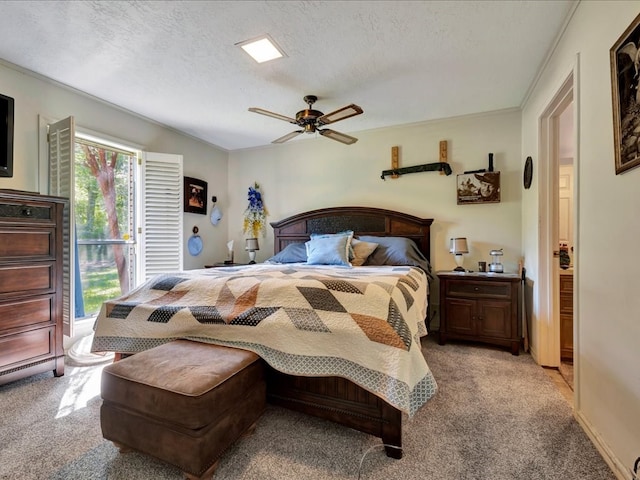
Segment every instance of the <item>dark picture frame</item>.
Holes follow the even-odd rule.
[[[640,15],[638,15],[610,49],[614,137],[615,168],[616,176],[640,165],[640,144],[634,131],[640,126],[640,85],[638,48],[640,47]]]
[[[457,175],[457,205],[491,203],[499,203],[501,199],[500,194],[500,172],[481,172],[477,173],[461,174]]]
[[[206,215],[207,195],[207,182],[191,177],[184,177],[184,212]]]

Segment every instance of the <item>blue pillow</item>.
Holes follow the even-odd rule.
[[[413,240],[403,237],[358,236],[359,240],[378,243],[379,245],[367,259],[364,265],[391,265],[414,266],[420,267],[431,277],[431,267],[428,261]]]
[[[337,265],[351,267],[348,256],[348,245],[350,237],[343,235],[333,235],[313,238],[306,243],[307,263],[313,265]]]
[[[347,236],[348,238],[349,260],[353,259],[355,255],[351,243],[352,238],[353,240],[354,232],[351,230],[347,230],[339,232],[334,234],[322,233],[324,234],[315,233],[311,233],[310,236],[311,239],[320,238],[324,238],[334,236]]]
[[[293,243],[288,245],[282,250],[278,253],[266,260],[266,263],[295,263],[306,262],[307,258],[306,247],[304,243]]]

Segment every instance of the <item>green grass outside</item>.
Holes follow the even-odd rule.
[[[121,291],[117,271],[115,265],[106,265],[104,266],[97,266],[83,272],[81,276],[82,282],[85,315],[97,314],[99,311],[103,302],[121,296]]]

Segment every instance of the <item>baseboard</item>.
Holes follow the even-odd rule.
[[[574,416],[610,468],[618,480],[633,480],[631,470],[624,465],[616,456],[591,425],[587,419],[578,412],[574,410]]]

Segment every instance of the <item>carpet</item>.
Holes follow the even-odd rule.
[[[615,480],[614,476],[573,417],[571,409],[544,371],[526,354],[515,356],[496,348],[454,343],[439,347],[431,336],[423,340],[423,351],[439,386],[439,391],[412,419],[404,418],[404,456],[400,461],[386,457],[378,439],[332,423],[269,405],[253,435],[243,438],[231,447],[221,459],[214,478],[228,480],[348,479],[387,480],[396,478],[440,480]],[[99,423],[99,380],[103,365],[67,368],[65,376],[55,379],[49,374],[41,374],[0,387],[0,479],[98,480],[181,479],[180,471],[150,457],[135,453],[121,455],[113,445],[102,438]]]

